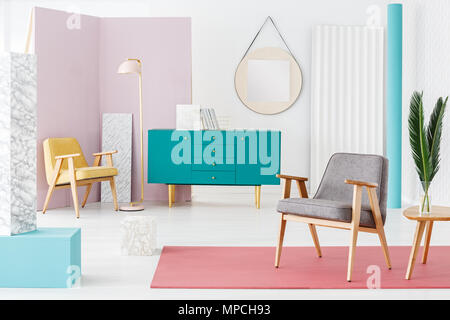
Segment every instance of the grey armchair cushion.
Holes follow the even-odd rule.
[[[297,198],[291,198],[287,199],[283,199],[278,202],[277,211],[287,213],[308,217],[330,220],[337,221],[348,222],[352,222],[352,204],[338,201],[319,199]],[[362,206],[361,210],[360,223],[361,226],[370,227],[374,227],[375,225],[370,207]]]
[[[388,161],[385,157],[377,155],[358,154],[350,153],[335,153],[330,159],[326,168],[320,184],[315,196],[311,199],[304,199],[294,198],[284,199],[279,202],[277,209],[280,212],[331,220],[350,222],[352,217],[353,185],[349,185],[344,182],[347,179],[358,180],[377,183],[378,185],[376,192],[379,200],[379,204],[383,222],[385,224],[386,214],[387,192],[388,166]],[[361,218],[360,225],[368,227],[375,227],[367,192],[364,187],[363,192]]]

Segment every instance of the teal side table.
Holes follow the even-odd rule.
[[[259,209],[260,201],[261,185],[279,185],[280,181],[276,176],[280,170],[281,131],[241,130],[198,131],[188,130],[184,131],[169,129],[154,129],[148,131],[148,183],[163,183],[168,185],[169,201],[171,207],[174,200],[175,185],[198,185],[255,186],[255,205]]]
[[[9,288],[67,288],[72,287],[81,276],[81,228],[40,228],[35,231],[11,236],[0,236],[0,287]]]

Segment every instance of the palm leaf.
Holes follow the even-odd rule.
[[[442,132],[443,120],[444,115],[448,98],[448,96],[444,101],[441,96],[436,103],[430,118],[427,130],[427,139],[430,150],[430,157],[432,168],[430,175],[430,180],[431,182],[439,169],[440,159],[440,144]]]
[[[424,122],[423,93],[419,93],[415,91],[412,96],[410,103],[410,112],[408,120],[409,130],[409,137],[413,159],[415,163],[417,172],[422,182],[423,180],[427,186],[429,184],[432,170],[428,141],[426,137],[426,132]]]

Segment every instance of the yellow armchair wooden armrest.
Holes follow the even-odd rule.
[[[117,150],[112,150],[114,151],[107,151],[103,152],[93,153],[93,156],[98,156],[107,155],[114,154],[118,152]]]
[[[61,159],[72,158],[80,156],[80,153],[76,153],[74,154],[63,155],[55,156],[55,158],[56,160]]]

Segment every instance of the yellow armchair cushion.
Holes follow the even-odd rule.
[[[118,170],[113,167],[97,166],[99,167],[87,167],[75,168],[75,176],[77,181],[82,180],[107,177],[115,176],[118,174]],[[57,185],[70,183],[69,176],[69,170],[62,170],[58,178],[56,183]]]
[[[53,176],[53,170],[55,166],[56,161],[55,157],[58,156],[72,154],[79,154],[81,155],[74,158],[74,167],[77,168],[88,167],[88,163],[85,159],[84,155],[78,142],[75,138],[48,138],[43,142],[43,146],[45,166],[46,176],[48,184],[50,184]],[[67,171],[68,167],[68,161],[69,160],[65,159],[62,164],[62,169]]]

